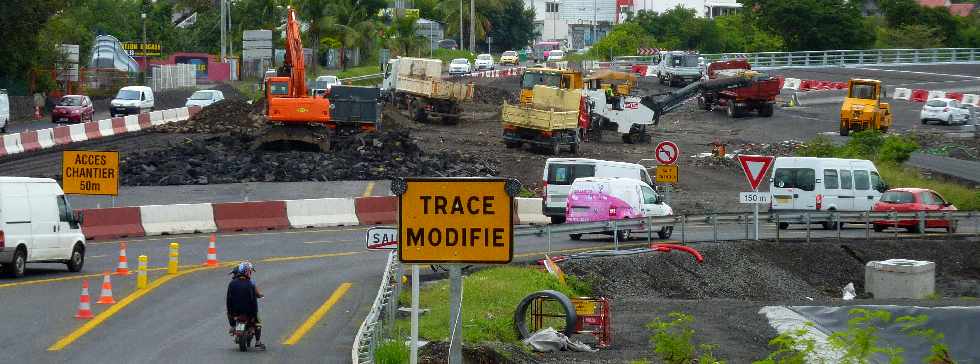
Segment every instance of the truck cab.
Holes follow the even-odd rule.
[[[657,69],[657,75],[661,84],[666,84],[672,86],[679,84],[684,85],[701,79],[703,75],[702,65],[703,61],[699,54],[679,51],[671,51],[663,54]]]
[[[847,136],[850,131],[871,130],[877,130],[883,133],[893,124],[893,116],[889,104],[880,100],[886,97],[881,81],[868,79],[851,79],[848,83],[848,92],[840,111],[840,136]]]
[[[521,84],[520,103],[523,105],[531,104],[533,97],[533,86],[540,85],[563,89],[583,89],[583,81],[582,74],[577,71],[567,69],[545,68],[529,68],[524,73],[522,77]]]

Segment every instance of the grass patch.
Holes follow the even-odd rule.
[[[891,163],[877,163],[878,170],[882,178],[888,183],[890,188],[905,187],[915,187],[932,189],[936,191],[960,210],[975,210],[980,209],[980,191],[960,184],[939,179],[927,179],[922,177],[916,169],[904,167]]]
[[[513,325],[514,310],[521,300],[530,293],[542,290],[557,290],[571,297],[583,296],[591,293],[586,283],[566,275],[567,287],[560,284],[557,279],[547,273],[530,268],[505,266],[486,269],[464,277],[463,288],[462,331],[464,341],[472,343],[489,341],[516,342],[517,338]],[[419,331],[420,336],[428,340],[447,340],[449,336],[449,281],[445,280],[426,286],[420,293],[420,307],[431,310],[420,317]],[[396,323],[396,331],[403,335],[410,332],[410,319],[404,318]],[[401,297],[401,301],[407,307],[411,301],[411,292],[406,288]]]
[[[376,65],[372,65],[368,66],[364,66],[346,69],[337,73],[337,77],[341,79],[362,76],[382,73],[380,66]],[[364,86],[373,86],[379,84],[381,80],[381,77],[374,79],[363,80],[352,82],[353,85]]]
[[[254,82],[238,81],[233,82],[228,82],[228,84],[234,88],[241,96],[247,100],[255,101],[265,96],[259,87],[259,83]]]
[[[402,341],[396,340],[390,340],[384,342],[376,348],[374,355],[374,362],[378,364],[400,364],[409,362],[410,349]]]
[[[442,60],[444,67],[450,63],[452,59],[461,58],[465,58],[469,60],[472,64],[475,60],[475,54],[465,50],[438,49],[434,50],[431,58],[438,59]]]

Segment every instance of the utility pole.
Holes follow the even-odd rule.
[[[463,39],[463,19],[464,15],[463,10],[463,0],[460,0],[459,22],[459,42],[458,46],[460,50],[462,50],[464,46]]]
[[[226,53],[227,37],[226,33],[227,21],[227,16],[225,0],[220,0],[220,40],[221,44],[220,49],[220,58],[221,62],[224,62],[226,58]]]
[[[142,28],[142,45],[138,48],[142,51],[143,67],[143,73],[142,71],[143,79],[143,83],[145,87],[148,83],[146,74],[149,70],[147,59],[146,29],[146,24],[145,1],[144,3],[144,8],[141,14]]]
[[[597,23],[596,12],[597,14],[596,0],[593,0],[593,14],[592,35],[592,42],[593,46],[597,41],[596,36],[596,29]]]
[[[469,37],[470,41],[469,48],[471,52],[476,51],[475,42],[475,0],[470,0],[470,35]]]

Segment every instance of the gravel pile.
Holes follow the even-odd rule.
[[[641,297],[683,299],[736,299],[758,301],[793,301],[824,298],[840,298],[840,288],[853,281],[859,294],[863,293],[864,262],[897,258],[926,260],[937,262],[936,291],[945,297],[976,296],[980,291],[980,248],[973,242],[932,240],[924,241],[902,240],[897,241],[875,241],[868,244],[802,243],[767,243],[742,242],[720,244],[704,243],[694,245],[705,257],[704,263],[699,265],[687,254],[676,252],[573,260],[561,266],[565,272],[583,278],[592,283],[597,294],[612,297]]]
[[[171,123],[159,126],[155,130],[163,132],[190,134],[213,134],[232,133],[240,135],[254,135],[265,127],[264,116],[253,112],[254,105],[250,105],[240,99],[230,100],[225,99],[204,108],[195,116],[184,122]]]
[[[190,138],[164,149],[129,153],[121,163],[123,186],[182,185],[253,182],[281,182],[347,180],[377,180],[408,176],[489,176],[497,174],[497,161],[483,156],[453,153],[424,153],[405,130],[392,130],[361,136],[337,150],[327,153],[297,151],[279,152],[250,149],[255,139],[247,135],[230,134],[201,138]]]
[[[494,105],[502,105],[505,101],[511,104],[516,104],[519,100],[519,89],[516,87],[512,89],[504,89],[491,86],[477,84],[474,87],[474,93],[473,102]]]
[[[728,152],[724,158],[716,157],[712,156],[711,153],[703,153],[692,156],[693,164],[699,167],[714,167],[729,168],[741,170],[741,164],[736,160],[736,156],[740,154],[755,155],[765,155],[779,157],[796,155],[796,151],[805,146],[805,143],[795,140],[787,140],[782,142],[774,144],[760,143],[728,142],[727,145]]]

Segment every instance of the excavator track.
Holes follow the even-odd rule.
[[[276,151],[291,151],[298,150],[328,152],[331,148],[331,136],[330,129],[324,126],[309,124],[289,125],[291,124],[270,124],[263,130],[253,144],[252,149],[260,149]]]

